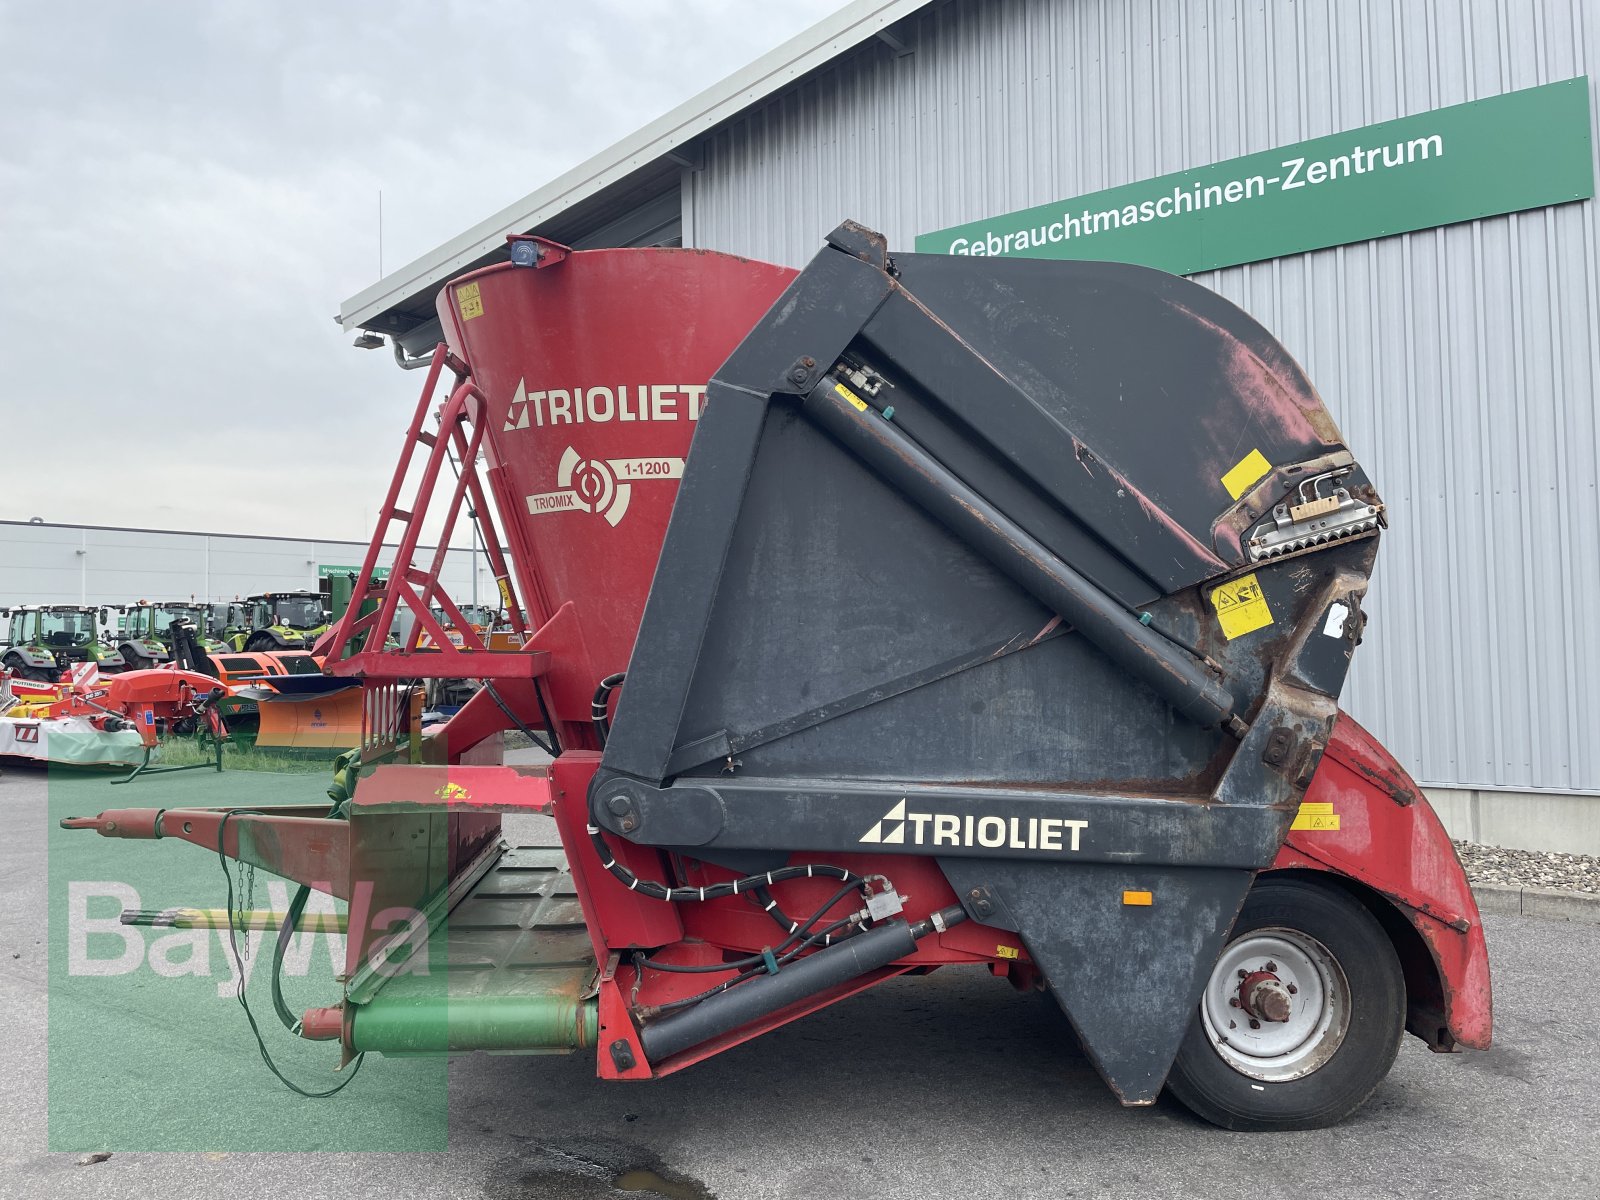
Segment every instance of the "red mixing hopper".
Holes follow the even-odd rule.
[[[694,250],[618,249],[571,252],[539,243],[541,270],[500,264],[453,281],[439,296],[438,308],[451,351],[469,363],[488,409],[484,449],[488,482],[506,526],[505,535],[519,590],[535,627],[544,625],[571,601],[581,650],[554,660],[548,680],[557,719],[586,731],[594,682],[627,666],[694,430],[703,407],[707,381],[795,274],[789,269],[722,254]]]
[[[481,484],[474,468],[462,473],[440,543],[446,543],[464,504],[478,514],[490,563],[516,634],[538,634],[525,648],[548,656],[488,654],[478,638],[468,633],[461,650],[434,651],[425,658],[358,653],[335,667],[336,673],[374,678],[497,677],[499,692],[517,707],[548,703],[562,746],[594,746],[591,703],[596,681],[626,668],[710,377],[796,274],[791,269],[714,252],[657,248],[575,251],[535,238],[513,238],[514,260],[455,279],[437,298],[449,353],[435,360],[407,440],[411,450],[446,441],[458,462],[486,466]],[[425,511],[444,456],[433,452],[410,509],[399,506],[412,463],[408,451],[392,482],[383,521],[405,525],[395,562],[402,585],[371,596],[379,610],[362,619],[358,603],[323,646],[333,662],[368,629],[388,629],[401,603],[410,606],[417,623],[407,650],[450,642],[428,611],[438,604],[460,630],[465,623],[436,584],[443,553],[430,572],[411,567],[419,532],[411,514]],[[509,724],[491,696],[479,696],[451,725],[452,758]],[[445,404],[434,411],[431,397],[445,367],[458,379]],[[360,580],[367,586],[385,530],[380,528]],[[503,549],[488,509],[487,496],[504,525]],[[543,697],[527,683],[530,672],[542,673]]]

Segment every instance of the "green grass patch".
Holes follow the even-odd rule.
[[[224,746],[223,771],[250,771],[289,774],[326,774],[331,771],[333,761],[344,749],[321,748],[309,749],[264,748],[229,744]],[[154,764],[165,766],[184,766],[206,764],[214,761],[214,752],[210,746],[202,747],[196,738],[167,738],[160,745]]]

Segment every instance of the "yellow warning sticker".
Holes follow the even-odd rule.
[[[457,291],[457,300],[460,313],[463,320],[469,320],[483,315],[484,311],[479,283],[473,282],[461,286]]]
[[[512,608],[512,599],[507,579],[499,578],[497,583],[502,605],[502,607],[508,610]]]
[[[1221,478],[1221,482],[1233,499],[1237,500],[1247,491],[1271,471],[1271,465],[1259,449],[1253,449]]]
[[[1340,827],[1340,818],[1331,802],[1308,802],[1302,803],[1291,825],[1291,830],[1322,831],[1338,831]]]
[[[1006,945],[997,945],[996,952],[996,957],[1003,959],[1019,959],[1020,952],[1018,948]]]
[[[867,412],[868,405],[851,390],[842,383],[835,383],[835,391],[860,412]]]
[[[1221,629],[1226,639],[1230,641],[1240,636],[1273,624],[1274,620],[1262,591],[1256,574],[1254,572],[1220,585],[1211,592],[1211,601],[1216,610]]]

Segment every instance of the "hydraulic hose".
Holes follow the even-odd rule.
[[[625,680],[625,673],[619,672],[603,678],[597,687],[591,702],[591,717],[601,748],[605,747],[609,734],[609,701],[610,693]]]

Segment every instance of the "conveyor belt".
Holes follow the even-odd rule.
[[[563,852],[558,848],[516,847],[508,849],[430,938],[427,948],[428,972],[406,971],[390,979],[355,1015],[354,1046],[390,1054],[431,1053],[477,1049],[529,1053],[564,1052],[594,1043],[595,1005],[583,998],[594,978],[596,961]]]

